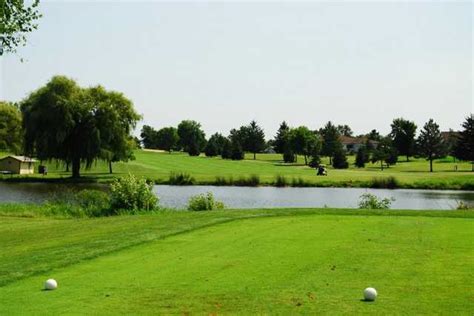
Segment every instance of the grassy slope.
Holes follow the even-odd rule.
[[[72,220],[37,218],[2,217],[0,223],[0,283],[0,314],[45,313],[59,314],[79,312],[83,314],[150,313],[278,313],[306,312],[367,313],[443,313],[472,314],[474,307],[471,300],[474,276],[472,270],[473,250],[473,212],[435,212],[336,210],[254,210],[198,213],[186,212],[161,212],[154,215]],[[360,302],[361,290],[368,285],[379,289],[380,299],[374,303]],[[39,290],[47,277],[55,277],[61,286],[56,292],[46,292]],[[235,220],[240,218],[253,218],[249,220]]]
[[[473,173],[469,171],[471,167],[469,163],[453,163],[447,160],[440,160],[434,163],[435,173],[427,172],[429,167],[428,162],[422,159],[413,160],[409,162],[401,162],[381,172],[378,165],[368,164],[362,169],[355,168],[351,163],[351,168],[344,170],[329,170],[329,177],[316,177],[314,169],[298,164],[282,164],[281,155],[263,154],[257,155],[257,160],[248,159],[241,161],[231,161],[218,158],[196,157],[190,157],[186,154],[180,153],[169,154],[144,151],[136,151],[136,160],[125,163],[114,163],[114,175],[108,174],[108,167],[102,162],[98,162],[91,170],[83,171],[84,176],[101,181],[108,181],[113,177],[131,173],[149,178],[159,182],[167,182],[170,172],[186,172],[190,174],[200,183],[213,183],[217,176],[236,179],[254,174],[259,176],[262,184],[270,184],[274,182],[276,175],[284,175],[290,182],[294,178],[300,178],[308,182],[322,186],[337,185],[346,185],[363,186],[375,177],[395,176],[404,187],[418,187],[459,188],[464,184],[474,185]],[[66,173],[61,166],[51,163],[49,167],[49,174],[46,178],[70,177],[70,173]],[[454,165],[458,165],[458,172],[454,171]],[[349,157],[349,161],[353,161],[354,157]],[[35,178],[42,178],[40,175]]]

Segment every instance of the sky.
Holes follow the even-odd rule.
[[[0,57],[0,99],[18,102],[43,85],[54,75],[63,75],[73,78],[82,86],[102,85],[108,89],[122,92],[133,101],[136,111],[143,115],[136,134],[144,123],[157,128],[177,125],[182,119],[194,119],[201,123],[207,135],[217,132],[227,134],[229,130],[256,120],[264,129],[268,139],[272,138],[283,119],[292,126],[304,125],[317,130],[330,120],[337,124],[348,124],[357,135],[375,128],[383,134],[389,133],[392,119],[402,117],[412,120],[420,127],[431,117],[439,124],[442,130],[457,129],[468,114],[473,112],[473,6],[471,1],[389,1],[264,2],[248,1],[221,2],[42,1],[40,7],[43,16],[36,31],[29,35],[27,46],[18,49],[18,53]]]

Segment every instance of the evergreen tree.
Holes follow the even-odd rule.
[[[332,162],[332,166],[336,169],[347,169],[349,165],[347,161],[345,150],[340,146],[335,149],[333,158]]]
[[[417,141],[419,150],[419,154],[429,160],[430,164],[430,172],[433,172],[433,160],[441,157],[445,155],[445,148],[439,127],[439,125],[435,123],[433,119],[430,119],[424,126]]]
[[[323,138],[322,151],[322,155],[329,157],[330,161],[330,164],[332,164],[332,159],[336,151],[341,146],[340,139],[340,134],[336,126],[335,127],[330,120],[325,126],[325,127],[320,130],[320,132]]]
[[[364,168],[367,158],[367,149],[364,147],[360,147],[356,154],[355,165],[356,166],[359,168]]]
[[[290,128],[284,120],[280,125],[279,130],[278,128],[277,134],[274,140],[274,150],[278,153],[282,154],[284,153],[288,143],[288,134],[290,130]]]
[[[463,129],[459,135],[457,144],[455,148],[455,155],[458,159],[467,161],[471,161],[472,167],[472,171],[474,171],[474,115],[472,114],[466,118],[465,122],[462,125]]]

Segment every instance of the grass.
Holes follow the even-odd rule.
[[[302,314],[472,314],[474,307],[472,303],[474,273],[472,269],[474,235],[472,234],[474,215],[473,211],[380,211],[324,209],[190,212],[159,212],[149,215],[112,217],[89,219],[59,219],[48,217],[20,218],[12,212],[0,219],[0,315],[26,314]],[[374,303],[361,302],[362,290],[369,285],[378,289],[380,298]],[[41,291],[43,281],[52,277],[58,281],[59,289],[51,292]],[[12,207],[1,205],[0,209]]]
[[[224,160],[220,158],[192,157],[182,153],[160,153],[140,150],[136,152],[136,159],[127,163],[114,163],[114,174],[109,174],[107,164],[98,161],[90,170],[82,170],[82,182],[92,181],[107,182],[116,177],[132,173],[146,178],[157,183],[173,183],[179,180],[179,175],[185,176],[188,184],[239,185],[247,185],[245,180],[252,179],[249,185],[274,185],[277,176],[284,178],[288,184],[300,186],[310,186],[367,187],[379,187],[386,184],[390,187],[411,188],[450,189],[457,189],[474,190],[474,179],[470,164],[466,162],[453,162],[448,159],[434,161],[434,173],[428,172],[429,164],[425,159],[413,159],[409,162],[401,161],[396,165],[381,171],[378,165],[367,164],[365,168],[358,169],[353,166],[354,156],[348,157],[351,164],[349,169],[336,170],[329,167],[328,176],[317,177],[315,170],[303,165],[301,156],[296,164],[284,164],[281,160],[281,155],[273,154],[257,154],[257,160],[253,160],[249,155],[245,160],[239,161]],[[53,163],[48,164],[49,174],[45,177],[37,175],[29,176],[2,176],[5,181],[67,181],[71,174],[64,171],[64,167]]]

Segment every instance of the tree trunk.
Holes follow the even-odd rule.
[[[80,159],[78,158],[73,158],[72,163],[72,177],[75,178],[79,178],[80,176]]]
[[[429,159],[430,163],[430,172],[433,172],[433,165],[432,167],[433,163],[433,159],[431,158]]]
[[[308,156],[304,155],[305,165],[307,165],[307,157]]]
[[[383,165],[383,161],[381,161],[381,170],[383,171],[384,170]]]
[[[329,164],[332,165],[332,156],[329,156]]]
[[[109,161],[109,173],[112,174],[112,161]]]
[[[69,162],[66,162],[66,172],[69,172]]]
[[[254,153],[254,160],[256,160],[256,153],[254,151],[253,155]]]
[[[405,161],[409,162],[409,156],[407,154],[406,158],[407,160]]]

